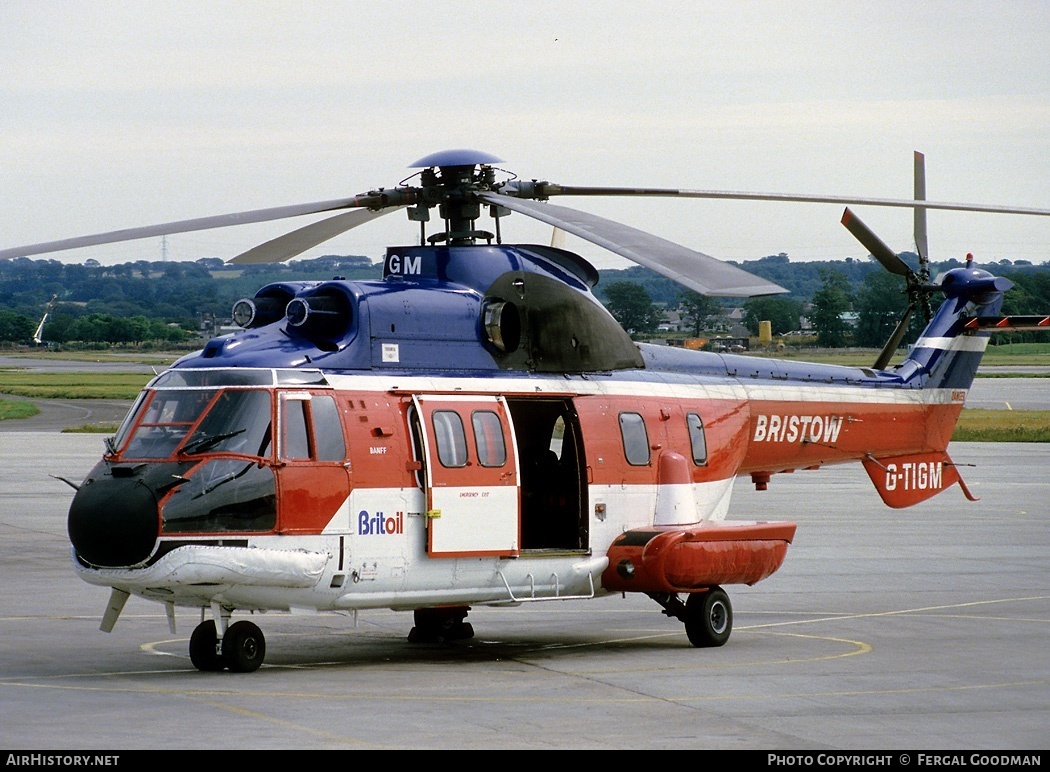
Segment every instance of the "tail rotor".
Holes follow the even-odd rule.
[[[918,270],[913,270],[862,221],[847,207],[844,212],[841,222],[886,270],[905,279],[908,305],[889,339],[883,348],[874,365],[874,369],[885,369],[906,333],[912,315],[917,311],[921,312],[924,324],[928,324],[932,316],[930,297],[933,293],[941,291],[941,286],[931,283],[927,241],[926,208],[917,205],[914,209],[914,235],[918,258]],[[924,154],[915,151],[914,158],[914,197],[916,201],[926,201]]]

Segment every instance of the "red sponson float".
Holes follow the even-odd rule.
[[[751,585],[771,575],[781,566],[796,529],[796,524],[787,522],[704,522],[696,525],[655,526],[627,531],[615,540],[608,551],[609,565],[602,577],[602,586],[613,591],[657,592],[693,592],[717,585],[738,584]]]

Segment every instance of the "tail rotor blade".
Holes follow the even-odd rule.
[[[910,304],[899,321],[894,331],[882,350],[874,365],[874,369],[881,370],[886,368],[900,344],[907,330],[909,321],[914,308],[914,304]]]
[[[906,277],[912,274],[911,269],[872,231],[847,207],[843,215],[841,222],[869,251],[884,267],[892,273]]]
[[[914,236],[921,267],[925,266],[928,262],[927,223],[927,210],[922,207],[915,207],[914,212]],[[924,155],[916,150],[914,154],[914,197],[916,201],[926,201],[925,167]]]
[[[927,234],[927,209],[917,206],[914,210],[914,236],[919,262],[918,280],[925,287],[929,284],[930,274]],[[925,165],[924,154],[914,151],[914,197],[916,201],[926,201]],[[928,323],[932,315],[929,291],[924,291],[921,295],[921,307],[924,320]]]

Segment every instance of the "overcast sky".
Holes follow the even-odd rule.
[[[912,150],[926,153],[928,199],[1050,208],[1050,4],[1044,0],[816,2],[575,2],[202,2],[4,1],[0,10],[0,248],[181,219],[348,196],[405,180],[414,161],[443,148],[474,148],[500,157],[507,172],[564,184],[648,186],[901,198],[912,196]],[[784,252],[797,261],[864,257],[867,253],[840,224],[841,205],[560,198],[556,202],[611,217],[718,257],[739,261]],[[1050,217],[930,212],[931,257],[1050,261]],[[298,219],[56,253],[59,261],[160,259],[227,258],[310,220]],[[418,228],[397,212],[347,233],[304,255],[363,254],[379,260],[386,245],[412,243]],[[856,207],[857,214],[897,251],[913,249],[911,211]],[[515,213],[502,226],[507,241],[550,242],[550,228]],[[626,263],[571,237],[566,245],[606,268]]]

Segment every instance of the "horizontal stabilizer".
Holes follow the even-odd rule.
[[[966,330],[1015,331],[1050,330],[1050,315],[1015,315],[1011,316],[973,317],[963,325]]]
[[[894,508],[908,507],[928,499],[957,482],[968,499],[974,501],[979,500],[972,495],[960,476],[957,468],[946,452],[933,452],[876,459],[870,456],[862,460],[864,467],[885,504]]]

